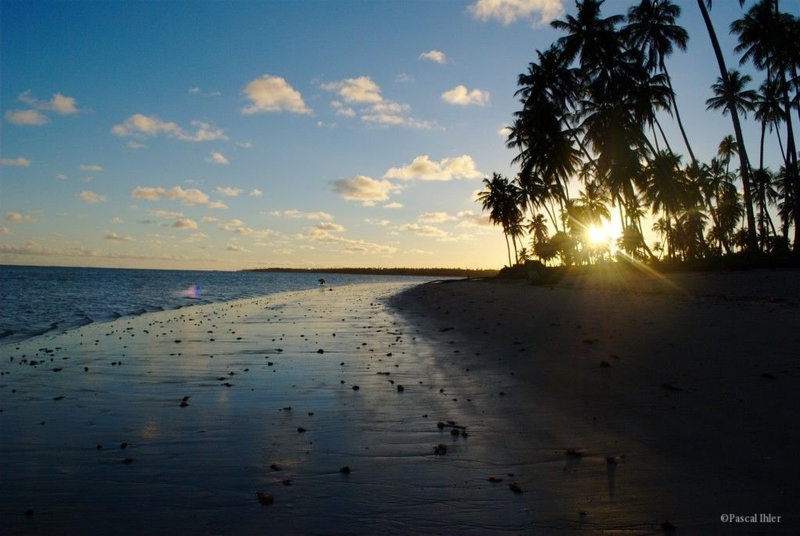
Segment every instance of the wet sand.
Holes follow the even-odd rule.
[[[799,465],[797,461],[800,358],[800,299],[795,272],[751,272],[721,279],[716,276],[674,276],[671,284],[639,278],[571,279],[551,287],[469,281],[420,285],[386,284],[318,289],[129,318],[3,348],[0,366],[0,522],[4,534],[667,534],[798,534]],[[721,514],[780,514],[781,524],[721,523]]]
[[[508,376],[495,388],[504,390],[505,411],[493,406],[492,434],[499,440],[494,451],[504,459],[517,460],[516,477],[531,505],[534,534],[547,527],[606,534],[800,534],[800,461],[797,450],[800,440],[800,273],[790,270],[758,270],[747,272],[677,274],[664,277],[651,274],[610,272],[570,278],[551,286],[535,286],[522,282],[446,282],[418,287],[398,297],[400,307],[418,314],[418,326],[432,340],[463,350],[457,360],[476,377],[506,369]]]

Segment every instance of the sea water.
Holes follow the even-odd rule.
[[[41,334],[72,329],[94,322],[107,322],[123,316],[140,315],[144,313],[266,295],[286,291],[301,290],[319,286],[319,279],[324,278],[328,286],[374,282],[413,281],[423,282],[427,278],[414,276],[360,275],[344,274],[319,274],[308,272],[238,272],[46,267],[0,265],[0,345],[21,341]]]

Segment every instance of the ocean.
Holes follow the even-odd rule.
[[[318,279],[324,278],[328,287],[375,282],[423,282],[433,278],[416,276],[359,275],[345,274],[317,274],[309,272],[231,272],[18,266],[0,264],[0,345],[14,343],[47,333],[72,329],[95,322],[106,322],[125,316],[133,316],[158,311],[267,295],[280,292],[309,289],[319,286]]]

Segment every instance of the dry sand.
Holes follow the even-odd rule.
[[[553,287],[468,281],[420,285],[380,284],[287,293],[266,298],[145,315],[0,348],[0,531],[4,534],[518,534],[799,534],[799,425],[800,294],[797,273],[762,271],[712,275],[693,274],[661,279],[613,275],[565,281]],[[722,523],[722,514],[782,516],[780,523]]]

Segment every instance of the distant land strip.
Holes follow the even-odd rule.
[[[311,269],[295,268],[256,268],[252,269],[242,270],[248,272],[281,272],[304,273],[324,273],[347,274],[370,275],[398,275],[421,276],[448,277],[493,277],[498,274],[498,270],[486,269],[440,268],[315,268]]]

